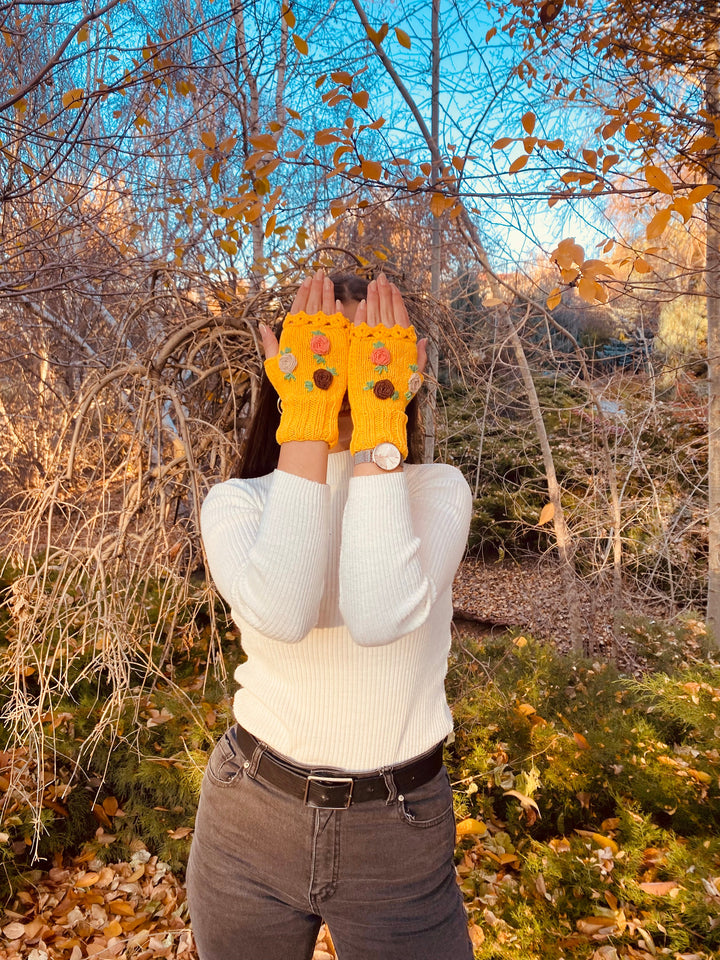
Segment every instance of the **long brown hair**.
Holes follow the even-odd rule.
[[[236,465],[234,475],[241,478],[254,478],[267,475],[277,467],[280,449],[276,439],[276,434],[280,421],[280,414],[277,393],[267,377],[263,368],[255,413],[247,432],[241,455]],[[423,463],[424,438],[417,397],[415,395],[406,409],[407,418],[408,450],[407,463]],[[334,298],[344,303],[352,301],[359,302],[366,298],[368,282],[366,278],[350,273],[331,275],[334,285]],[[279,337],[281,326],[274,331]]]

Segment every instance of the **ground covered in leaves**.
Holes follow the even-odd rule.
[[[482,578],[470,563],[461,570],[456,587],[456,607],[477,622],[472,630],[467,619],[457,621],[447,686],[456,721],[456,738],[447,753],[458,818],[457,869],[478,960],[627,960],[707,960],[720,954],[720,665],[705,655],[703,624],[690,618],[672,623],[636,616],[623,620],[622,646],[633,669],[619,669],[602,656],[593,661],[576,657],[561,636],[544,643],[531,635],[549,636],[541,621],[559,604],[546,570],[535,567],[536,581],[507,576],[501,565]],[[104,797],[94,780],[83,790],[61,791],[62,767],[46,769],[43,813],[47,829],[62,831],[74,820],[90,825],[86,844],[70,849],[59,831],[43,870],[26,870],[23,884],[15,884],[0,920],[0,957],[9,960],[82,960],[86,957],[144,960],[161,957],[196,960],[181,877],[192,837],[193,806],[206,747],[174,698],[158,687],[139,703],[141,757],[116,753],[114,770],[108,767]],[[215,737],[226,721],[223,698],[190,673],[182,688]],[[0,827],[0,854],[20,856],[31,840],[21,803]],[[314,960],[331,960],[335,955],[329,933],[322,929]],[[67,717],[55,730],[67,736],[67,749],[80,729]],[[15,757],[0,754],[0,788],[7,789],[7,772]],[[598,603],[585,609],[598,618],[611,614]]]

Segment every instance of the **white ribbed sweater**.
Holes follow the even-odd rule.
[[[240,630],[247,661],[237,668],[234,713],[239,723],[278,752],[303,764],[337,767],[358,772],[402,762],[431,748],[453,729],[444,689],[452,614],[451,585],[466,544],[471,510],[471,491],[458,469],[442,464],[406,465],[403,472],[353,478],[350,453],[330,454],[326,485],[279,471],[255,480],[232,479],[211,489],[202,507],[201,525],[210,571]]]

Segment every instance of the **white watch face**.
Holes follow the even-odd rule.
[[[402,458],[399,449],[393,444],[389,442],[384,442],[376,446],[373,451],[372,459],[376,465],[385,470],[392,470],[399,466]]]

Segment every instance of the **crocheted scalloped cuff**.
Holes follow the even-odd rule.
[[[321,311],[311,314],[307,314],[304,310],[294,314],[287,313],[284,323],[283,330],[286,326],[298,328],[309,325],[321,326],[328,329],[341,329],[347,331],[350,325],[346,317],[342,314],[338,312],[329,315]]]
[[[403,327],[397,324],[391,327],[387,327],[381,324],[374,326],[370,326],[365,322],[355,325],[350,325],[350,335],[351,339],[359,338],[368,339],[376,339],[381,338],[399,341],[407,341],[416,342],[417,338],[416,332],[414,326]]]

